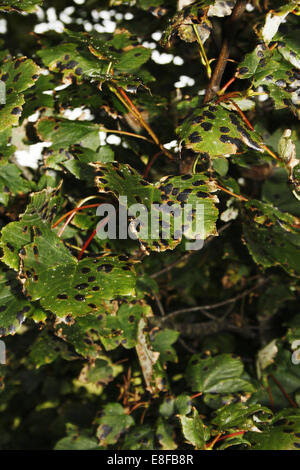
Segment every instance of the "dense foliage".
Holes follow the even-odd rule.
[[[1,244],[0,337],[6,348],[6,363],[0,366],[0,449],[289,449],[300,450],[300,283],[300,184],[299,141],[300,91],[299,1],[273,0],[231,1],[117,0],[0,0],[1,22],[0,81],[0,200]],[[100,220],[95,208],[102,203],[118,204],[118,197],[126,196],[129,204],[190,204],[192,208],[182,236],[176,237],[176,214],[171,215],[169,238],[161,231],[156,240],[135,229],[136,239],[101,239],[93,234]],[[196,218],[194,208],[198,202],[203,208],[203,248],[185,250]],[[41,156],[36,165],[28,160],[40,150]]]

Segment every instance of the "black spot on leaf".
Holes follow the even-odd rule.
[[[109,264],[104,264],[100,266],[97,269],[98,273],[99,272],[103,270],[107,273],[111,272],[113,268],[113,266]]]
[[[220,132],[225,133],[229,133],[230,131],[231,130],[227,127],[223,126],[220,127]]]
[[[208,122],[203,122],[201,125],[202,128],[206,131],[207,131],[211,130],[213,126],[212,127],[212,123]]]
[[[86,267],[84,268],[82,268],[81,271],[83,274],[86,274],[90,272],[90,268]]]
[[[189,135],[189,138],[190,142],[195,143],[201,142],[202,140],[202,138],[200,134],[197,131],[193,132],[193,133]]]
[[[247,73],[248,73],[249,69],[246,67],[241,67],[239,70],[239,74],[242,75],[243,75]]]
[[[86,289],[88,286],[88,284],[86,283],[82,283],[77,285],[74,287],[78,290]]]
[[[21,115],[22,113],[22,112],[21,108],[17,107],[16,107],[12,109],[11,114],[16,115]]]
[[[75,300],[79,301],[83,301],[85,300],[85,296],[83,295],[78,294],[74,296]]]
[[[70,70],[75,68],[78,64],[78,62],[77,62],[73,60],[69,62],[66,65],[66,69]]]

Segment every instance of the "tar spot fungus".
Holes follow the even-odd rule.
[[[81,271],[83,274],[86,274],[90,272],[90,268],[84,267],[86,268],[82,268]]]
[[[109,264],[104,264],[100,266],[97,269],[98,273],[99,272],[103,270],[107,273],[111,272],[113,268],[113,266]]]
[[[17,107],[16,107],[12,109],[11,114],[16,115],[21,115],[22,111],[21,108]]]
[[[74,287],[78,290],[86,289],[88,286],[88,284],[86,283],[82,283],[77,285]]]
[[[239,70],[239,74],[242,75],[243,75],[247,73],[248,73],[249,69],[246,67],[241,67]]]
[[[202,141],[202,138],[200,134],[196,131],[194,132],[193,133],[189,135],[189,141],[192,143],[197,143]]]
[[[83,301],[85,300],[85,296],[83,295],[78,294],[74,296],[75,300],[79,301]]]
[[[202,128],[206,131],[207,131],[211,130],[213,126],[212,127],[212,123],[208,122],[203,122],[201,125]]]

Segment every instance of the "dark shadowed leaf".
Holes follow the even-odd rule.
[[[103,412],[103,416],[97,420],[99,425],[97,429],[97,437],[99,441],[99,444],[105,447],[108,445],[115,444],[118,440],[121,434],[123,434],[134,424],[134,420],[131,416],[127,415],[123,407],[118,403],[110,403],[105,406]]]
[[[0,291],[0,336],[4,336],[10,334],[14,334],[27,317],[34,311],[34,306],[29,303],[22,294],[22,290],[19,282],[17,281],[15,272],[6,268],[1,262],[0,282],[1,286]]]

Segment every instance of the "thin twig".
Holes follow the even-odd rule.
[[[179,264],[187,259],[191,256],[192,252],[187,252],[189,253],[186,253],[178,259],[175,262],[171,263],[161,270],[151,275],[150,277],[154,279],[171,270]]]
[[[174,156],[162,145],[157,136],[150,126],[145,120],[140,112],[133,103],[122,88],[115,86],[110,85],[110,89],[124,105],[133,115],[137,119],[141,125],[148,133],[153,140],[154,143],[159,147],[163,154],[169,158],[170,160],[174,160]]]
[[[144,172],[143,177],[145,179],[147,178],[150,170],[152,166],[156,160],[162,153],[162,151],[160,151],[156,153],[149,161]]]
[[[241,431],[240,431],[230,434],[223,436],[218,439],[218,442],[226,439],[240,435],[242,435],[246,433],[248,431],[243,430]]]
[[[205,448],[208,449],[212,449],[216,442],[218,442],[218,441],[220,438],[222,434],[223,433],[218,433],[218,435],[210,442],[205,445]]]
[[[197,354],[198,352],[198,351],[186,344],[186,342],[181,338],[179,338],[179,342],[183,347],[183,348],[187,350],[187,352],[191,353],[192,354]]]
[[[224,73],[228,58],[229,58],[230,46],[234,39],[235,34],[241,17],[245,9],[247,4],[247,0],[237,0],[237,1],[230,17],[225,24],[225,35],[222,47],[211,79],[206,92],[204,99],[204,103],[210,101],[220,88],[220,84]]]
[[[203,393],[201,392],[199,392],[195,394],[191,396],[190,395],[190,400],[192,400],[200,396],[202,396]]]
[[[163,306],[157,294],[153,291],[152,293],[155,299],[161,314],[164,318],[165,315],[165,311]]]
[[[205,66],[208,78],[209,80],[211,77],[211,69],[209,61],[206,55],[206,53],[202,42],[196,24],[193,24],[194,33],[195,33],[199,47],[199,51],[202,64]]]
[[[298,406],[295,402],[289,395],[281,384],[276,378],[273,374],[269,374],[269,375],[275,383],[281,392],[293,408],[298,408]]]
[[[247,202],[248,200],[247,198],[241,195],[238,195],[227,189],[220,185],[215,183],[216,187],[221,190],[240,200],[243,201]]]
[[[252,339],[257,336],[253,330],[257,329],[254,327],[246,327],[241,328],[231,323],[225,322],[220,319],[219,320],[215,320],[197,323],[179,322],[172,322],[168,323],[172,329],[178,331],[182,335],[190,340],[194,339],[198,339],[198,342],[202,338],[206,336],[214,335],[221,332],[226,331],[232,332],[246,338]],[[165,318],[155,318],[155,326],[165,327]]]
[[[268,379],[268,377],[266,377],[267,383],[267,389],[269,397],[271,409],[274,413],[274,401],[272,392]]]
[[[146,141],[153,144],[153,141],[141,135],[130,132],[118,130],[109,129],[100,127],[100,129],[99,127],[100,132],[117,134],[124,135],[131,137],[132,137]]]
[[[229,86],[236,80],[236,78],[234,75],[222,88],[219,92],[218,94],[221,95],[223,95],[226,91]]]
[[[189,313],[196,312],[202,310],[209,310],[218,308],[233,303],[242,298],[246,296],[263,285],[267,282],[268,282],[268,279],[266,279],[259,282],[253,287],[245,291],[230,299],[229,299],[213,304],[198,306],[187,308],[182,309],[174,311],[166,315],[163,320],[165,321],[175,317],[183,313]]]

